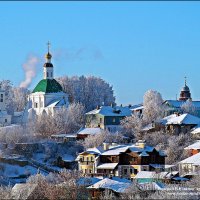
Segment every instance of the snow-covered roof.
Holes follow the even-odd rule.
[[[165,167],[165,165],[155,164],[150,164],[150,166],[154,167],[152,168],[160,169],[164,169]]]
[[[147,125],[141,130],[144,131],[149,131],[155,128],[153,125],[153,123],[151,123]]]
[[[170,168],[175,167],[175,165],[165,165],[165,167],[164,165],[165,169],[169,169]]]
[[[100,147],[96,147],[94,148],[89,148],[85,151],[88,153],[93,154],[101,154],[103,151],[104,150]]]
[[[115,146],[103,152],[101,155],[119,155],[119,154],[127,151],[128,149],[133,152],[140,153],[140,156],[148,156],[148,152],[152,152],[154,149],[154,147],[148,146],[145,145],[143,148],[137,145],[137,142],[136,144],[126,145],[121,145]]]
[[[58,107],[66,105],[66,103],[65,99],[61,98],[63,99],[55,100],[51,101],[47,106],[48,108],[51,107],[51,108],[54,107],[60,106]]]
[[[140,110],[144,109],[144,106],[141,104],[137,105],[135,105],[130,107],[129,109],[133,111]]]
[[[100,114],[104,116],[131,116],[131,111],[128,107],[114,106],[116,107],[106,106],[101,106],[100,109],[95,109],[87,113],[86,114],[86,115],[95,114]]]
[[[161,172],[157,173],[154,171],[141,171],[139,172],[138,172],[136,176],[133,178],[140,179],[148,179],[157,178],[161,178],[159,179],[165,178],[168,173],[169,172]]]
[[[199,124],[193,128],[191,132],[191,134],[199,134],[200,132],[200,124]]]
[[[104,178],[102,177],[81,177],[78,181],[78,185],[89,186],[94,184],[98,182]]]
[[[178,163],[180,164],[189,164],[200,165],[200,153],[198,153],[194,155],[181,161],[181,162]]]
[[[66,134],[62,133],[64,134],[55,134],[51,135],[51,137],[62,138],[75,138],[78,136],[75,134]]]
[[[126,151],[130,146],[126,145],[120,145],[115,147],[114,147],[102,153],[102,155],[119,155],[121,153]]]
[[[197,141],[191,145],[188,146],[183,149],[189,150],[192,149],[200,149],[200,141],[199,140]]]
[[[141,156],[147,156],[148,158],[149,154],[144,151],[140,154],[138,155]]]
[[[129,183],[125,181],[124,182],[122,178],[120,182],[120,179],[116,180],[111,179],[107,178],[104,178],[104,179],[88,187],[90,189],[109,189],[113,191],[118,193],[122,193],[131,186],[131,182]]]
[[[118,163],[104,163],[99,165],[98,164],[97,169],[115,169],[117,167]]]
[[[23,183],[18,183],[16,184],[15,184],[11,191],[12,200],[13,199],[17,199],[21,200],[22,198],[22,193],[23,195],[23,199],[29,199],[31,195],[31,193],[32,195],[38,185],[37,184],[25,183],[27,184]]]
[[[148,178],[155,178],[155,172],[151,171],[139,171],[135,177],[133,177],[137,179]]]
[[[162,119],[157,122],[159,122],[164,125],[166,125],[169,120],[174,118],[178,116],[176,114],[172,114],[168,116],[167,116]]]
[[[69,154],[65,154],[61,156],[63,161],[68,162],[74,162],[75,161],[75,157]]]
[[[129,150],[133,152],[152,152],[154,149],[154,147],[149,146],[145,145],[144,148],[139,147],[137,144],[137,142],[135,145],[129,146]]]
[[[141,130],[144,131],[149,131],[155,128],[153,125],[153,123],[151,123],[147,125]]]
[[[189,124],[193,125],[195,124],[199,124],[200,122],[200,118],[197,117],[190,114],[185,113],[185,114],[180,115],[178,116],[175,114],[169,116],[164,118],[161,120],[160,121],[163,125],[170,124],[179,124],[177,125],[186,124],[184,125]]]
[[[82,135],[86,135],[84,134],[89,135],[93,135],[102,133],[102,129],[100,128],[83,128],[82,130],[81,128],[77,134]]]
[[[171,107],[180,108],[181,108],[181,107],[186,101],[172,100],[167,100],[166,99],[165,104],[169,104]],[[195,108],[199,108],[200,110],[200,101],[192,101],[192,103]]]

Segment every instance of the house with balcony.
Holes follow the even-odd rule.
[[[115,145],[104,144],[104,147],[103,151],[95,150],[88,149],[88,150],[80,154],[77,158],[79,165],[79,170],[81,170],[86,174],[94,174],[108,176],[118,176],[128,178],[132,178],[140,171],[163,171],[165,167],[165,159],[166,155],[162,152],[157,150],[153,147],[146,145],[144,141],[139,141],[134,144],[123,145],[113,144]]]
[[[200,153],[198,153],[196,154],[191,156],[185,159],[178,163],[179,169],[179,173],[182,175],[190,175],[192,176],[200,173]]]
[[[96,147],[98,148],[90,148],[83,152],[79,154],[77,158],[76,157],[76,161],[78,161],[78,169],[79,171],[83,171],[84,174],[92,174],[96,173],[96,168],[99,161],[99,157],[103,151],[104,150],[100,147]]]

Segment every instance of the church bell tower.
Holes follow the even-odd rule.
[[[48,52],[45,56],[46,60],[46,62],[43,67],[44,67],[44,79],[53,79],[53,63],[52,65],[51,60],[52,56],[49,51],[50,47],[50,42],[47,43],[48,48]]]
[[[188,86],[187,85],[187,81],[185,76],[185,85],[182,89],[180,93],[180,95],[179,100],[184,101],[189,100],[187,99],[192,100],[190,90]]]

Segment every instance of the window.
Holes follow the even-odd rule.
[[[113,121],[114,124],[116,122],[116,118],[113,118],[112,122]]]
[[[138,160],[137,159],[136,157],[132,157],[132,161],[134,162]]]
[[[48,71],[47,73],[47,77],[49,77]]]
[[[124,173],[126,176],[127,172],[127,169],[124,169]]]
[[[92,172],[91,168],[89,171],[90,175]]]
[[[136,169],[134,169],[134,174],[137,174],[138,172],[138,170]]]
[[[93,161],[93,157],[91,157],[91,161]]]
[[[52,72],[51,73],[51,77],[53,77]]]
[[[38,103],[35,103],[35,108],[38,108]]]
[[[112,162],[117,162],[117,157],[112,156],[111,159]]]
[[[5,119],[6,124],[7,123],[7,119]]]
[[[130,170],[130,174],[134,173],[133,172],[132,167]]]
[[[102,123],[102,118],[100,118],[100,123]]]

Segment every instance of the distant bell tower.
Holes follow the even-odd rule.
[[[187,87],[187,82],[186,78],[188,77],[184,77],[185,79],[185,85],[182,89],[180,93],[179,101],[180,100],[185,101],[189,99],[192,100],[190,90],[188,86]]]
[[[52,56],[49,51],[50,47],[50,42],[48,42],[47,45],[48,49],[48,53],[45,55],[46,61],[46,62],[43,67],[44,67],[44,79],[53,79],[53,63],[52,65],[51,60]]]

